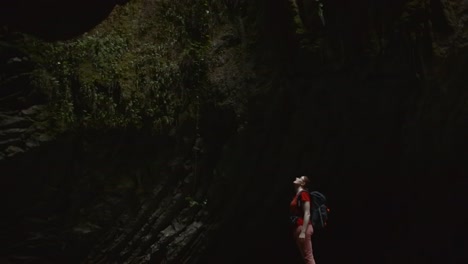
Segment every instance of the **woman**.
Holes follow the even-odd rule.
[[[305,261],[306,264],[315,264],[312,248],[312,242],[311,237],[313,233],[313,229],[312,224],[310,220],[310,214],[311,200],[307,186],[309,182],[308,176],[301,176],[300,178],[296,178],[293,183],[295,188],[296,194],[291,202],[290,207],[293,223],[294,230],[293,231],[294,238],[300,251],[301,255]]]

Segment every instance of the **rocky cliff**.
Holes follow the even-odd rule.
[[[4,176],[1,201],[6,215],[2,220],[2,259],[14,263],[285,263],[300,262],[289,232],[288,209],[294,177],[305,174],[311,178],[313,187],[328,195],[332,214],[328,230],[314,234],[316,260],[321,264],[353,259],[360,263],[463,263],[463,235],[466,216],[462,216],[462,193],[466,187],[467,161],[467,93],[464,68],[468,32],[465,25],[467,6],[464,1],[394,1],[390,2],[329,0],[325,1],[169,1],[135,0],[121,6],[110,0],[101,6],[82,4],[79,9],[96,15],[70,16],[60,4],[44,13],[28,11],[34,21],[19,20],[14,12],[24,12],[20,5],[9,5],[10,16],[2,16],[0,99],[0,170]],[[24,0],[24,6],[36,6]]]

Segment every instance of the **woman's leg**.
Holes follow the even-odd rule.
[[[301,254],[306,264],[315,264],[315,261],[313,255],[312,244],[311,237],[313,233],[313,227],[309,223],[306,233],[305,239],[302,242],[299,238],[299,235],[301,231],[302,227],[300,226],[296,228],[295,233],[295,239]]]
[[[313,228],[311,224],[309,224],[307,229],[306,232],[306,236],[303,247],[304,253],[305,264],[315,264],[314,255],[313,257],[312,239],[311,239],[313,232]]]
[[[299,226],[294,230],[294,238],[301,255],[302,258],[304,258],[304,249],[303,242],[300,241],[299,236],[300,233],[302,228],[303,227]]]

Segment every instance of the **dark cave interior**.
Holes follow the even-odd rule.
[[[290,65],[285,72],[289,87],[295,87],[278,93],[278,98],[252,107],[252,132],[238,147],[246,161],[242,168],[245,198],[234,205],[239,217],[226,220],[199,263],[297,263],[299,259],[291,237],[288,219],[288,206],[293,193],[292,184],[294,177],[303,174],[309,175],[315,188],[327,194],[332,211],[328,229],[313,236],[317,263],[336,263],[345,261],[355,263],[465,263],[467,219],[464,213],[468,170],[467,111],[453,117],[449,115],[468,93],[460,88],[467,82],[464,71],[451,71],[443,82],[455,93],[447,95],[438,92],[428,80],[421,80],[423,64],[410,55],[415,48],[402,32],[383,35],[389,42],[384,55],[374,58],[367,57],[366,43],[372,22],[389,28],[405,1],[378,4],[373,1],[359,1],[329,0],[326,16],[329,22],[323,34],[329,34],[330,50],[340,54],[339,61],[322,66],[306,61],[308,57],[288,49],[295,44],[288,37],[290,33],[283,10],[286,1],[271,1],[266,8],[264,38],[274,39],[266,42],[279,53],[277,60]],[[17,222],[32,201],[43,193],[48,185],[61,186],[56,183],[58,175],[70,175],[70,181],[74,182],[72,168],[77,152],[59,141],[36,153],[30,153],[17,160],[0,165],[1,174],[5,177],[2,187],[2,206],[10,217],[2,218],[3,225],[16,227],[4,231],[11,237],[29,228]],[[70,1],[2,1],[1,8],[1,24],[20,31],[37,35],[49,40],[66,39],[82,34],[104,19],[118,1]],[[131,134],[115,140],[128,152],[141,152],[137,156],[151,155],[151,146],[161,147],[161,140],[148,144],[143,137]],[[84,194],[67,194],[67,189],[59,191],[55,204],[47,207],[65,214],[73,205],[61,198],[80,195],[79,201],[85,200]],[[435,30],[449,34],[451,30],[434,11]],[[211,126],[210,138],[232,133],[231,128]],[[214,140],[213,145],[219,147],[230,137],[225,135],[221,140]],[[77,256],[89,248],[77,245]],[[467,64],[461,59],[453,61],[461,68]],[[436,11],[440,1],[430,1]],[[423,52],[430,43],[422,43]],[[434,112],[443,117],[437,118],[430,115]],[[427,96],[425,90],[436,91]],[[450,123],[444,118],[453,118]]]

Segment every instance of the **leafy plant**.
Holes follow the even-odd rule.
[[[45,42],[30,36],[25,36],[24,48],[37,65],[33,73],[33,85],[45,91],[48,96],[55,121],[64,129],[71,126],[82,126],[92,128],[138,127],[149,126],[156,132],[176,123],[178,115],[182,112],[190,112],[196,103],[194,99],[201,92],[206,73],[206,49],[209,38],[209,31],[213,20],[208,1],[170,1],[138,0],[115,9],[108,19],[91,31],[73,40],[51,43]]]

